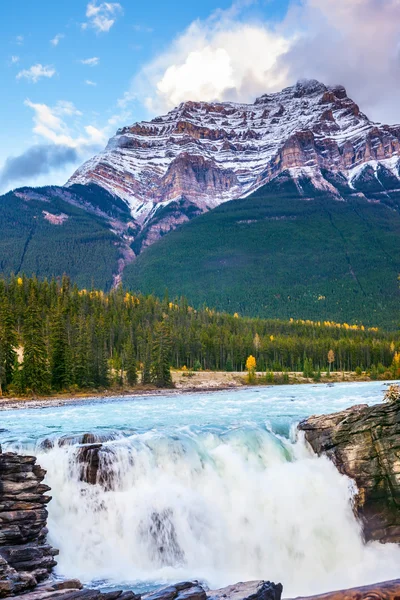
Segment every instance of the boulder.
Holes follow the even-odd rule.
[[[299,429],[304,432],[307,441],[318,455],[324,454],[332,460],[340,472],[354,480],[358,489],[354,503],[355,514],[361,519],[365,539],[385,542],[400,543],[400,400],[372,406],[359,405],[331,415],[313,416],[299,424]]]
[[[281,598],[283,587],[280,583],[276,584],[269,581],[255,580],[256,581],[241,582],[216,590],[207,592],[207,598],[210,600],[280,600]]]
[[[191,581],[187,582],[182,582],[159,589],[143,596],[143,600],[207,600],[206,592],[201,585],[199,585],[198,581]]]

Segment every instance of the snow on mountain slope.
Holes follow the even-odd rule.
[[[327,187],[331,185],[321,174],[321,169],[342,173],[350,183],[357,178],[364,165],[370,164],[377,174],[377,164],[390,171],[395,179],[399,177],[400,126],[381,125],[370,121],[347,95],[343,86],[329,87],[315,80],[303,81],[278,93],[260,96],[253,104],[185,102],[164,116],[122,128],[109,142],[104,152],[91,159],[75,172],[66,185],[94,183],[126,201],[131,210],[132,217],[143,226],[160,209],[171,203],[175,206],[183,199],[203,211],[229,200],[245,196],[289,168],[293,177],[305,170],[314,178],[316,187]]]

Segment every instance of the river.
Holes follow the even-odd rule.
[[[380,382],[250,388],[218,392],[101,399],[57,407],[27,408],[0,412],[0,439],[3,449],[35,454],[47,473],[46,483],[51,486],[53,498],[49,505],[49,540],[59,551],[57,573],[109,589],[124,586],[143,591],[167,582],[195,577],[213,588],[248,579],[267,579],[284,584],[284,596],[304,595],[399,577],[400,550],[397,546],[363,542],[359,524],[353,515],[350,503],[355,489],[348,479],[339,474],[328,459],[314,457],[296,431],[296,422],[310,415],[333,412],[361,403],[373,404],[382,401],[385,385]],[[80,481],[76,444],[60,445],[58,439],[83,432],[108,433],[113,439],[106,442],[105,467],[112,471],[112,490]]]

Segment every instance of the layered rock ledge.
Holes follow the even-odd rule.
[[[331,415],[313,416],[300,423],[299,429],[304,431],[306,439],[318,456],[324,454],[332,460],[340,472],[354,480],[358,489],[354,504],[354,511],[361,520],[366,541],[375,540],[382,542],[400,543],[400,399],[373,406],[359,405]]]
[[[31,456],[22,456],[12,453],[2,453],[0,448],[0,597],[25,591],[33,588],[40,582],[48,577],[52,569],[56,564],[54,557],[59,552],[46,543],[47,531],[46,527],[48,513],[45,506],[52,498],[46,494],[50,488],[42,483],[46,472],[36,462],[36,458]]]

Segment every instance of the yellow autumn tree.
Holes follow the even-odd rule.
[[[246,369],[248,372],[248,381],[249,383],[253,383],[255,379],[256,364],[256,360],[254,356],[253,355],[249,355],[246,361]]]
[[[329,373],[331,370],[333,362],[334,364],[335,358],[334,350],[330,349],[327,356],[328,361],[329,365]]]

